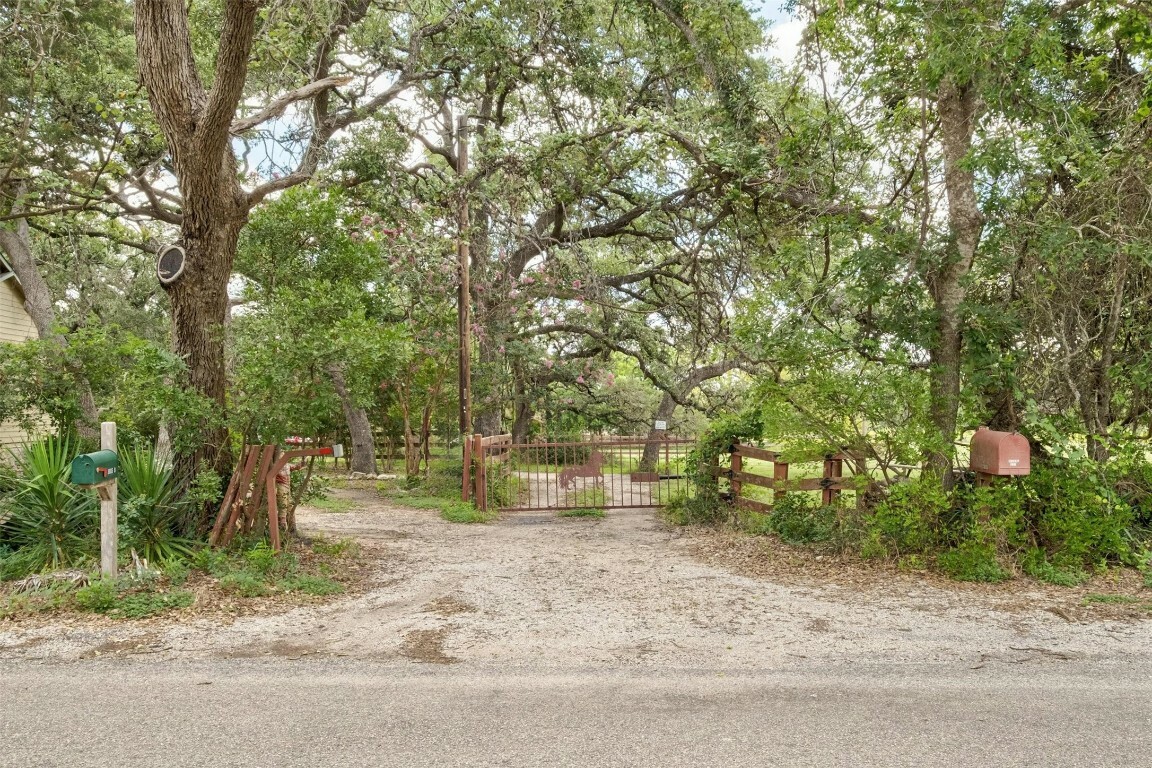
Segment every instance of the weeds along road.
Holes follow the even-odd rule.
[[[0,766],[161,765],[456,766],[1147,765],[1152,721],[1152,624],[1131,618],[1082,615],[1052,602],[1058,592],[1026,585],[1007,591],[952,587],[911,575],[889,575],[868,584],[790,578],[787,571],[759,573],[701,552],[701,536],[668,530],[648,511],[613,511],[603,520],[561,520],[546,514],[513,514],[492,525],[451,525],[427,511],[391,507],[367,491],[342,491],[353,510],[342,513],[306,512],[300,519],[307,530],[368,541],[379,562],[369,591],[327,604],[228,620],[190,615],[173,622],[70,621],[0,630]]]

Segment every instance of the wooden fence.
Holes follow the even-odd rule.
[[[742,508],[760,512],[771,512],[772,505],[759,501],[742,497],[741,493],[745,484],[773,490],[774,500],[789,491],[821,491],[823,505],[830,505],[836,500],[842,491],[854,489],[855,485],[843,477],[843,454],[827,454],[823,460],[823,473],[821,477],[789,480],[789,462],[780,454],[771,450],[736,443],[732,448],[730,468],[722,468],[718,463],[710,469],[712,475],[729,479],[734,504]],[[771,477],[746,471],[744,465],[745,458],[769,462],[773,464],[773,472]]]

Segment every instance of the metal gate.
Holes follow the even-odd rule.
[[[670,501],[691,494],[692,487],[684,471],[693,440],[667,437],[606,437],[601,439],[541,442],[514,444],[510,435],[483,437],[476,434],[465,448],[464,500],[473,498],[478,508],[524,511],[663,507]]]

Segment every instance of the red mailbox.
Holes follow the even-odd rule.
[[[980,473],[997,476],[1015,476],[1028,475],[1030,471],[1030,447],[1027,439],[1018,433],[995,431],[981,425],[972,437],[970,445],[970,469]]]

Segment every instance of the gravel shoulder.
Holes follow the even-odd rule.
[[[308,533],[360,539],[377,560],[365,592],[325,604],[227,619],[212,615],[181,624],[158,622],[95,625],[74,621],[0,630],[0,658],[52,663],[128,655],[143,663],[171,660],[339,658],[402,667],[421,663],[506,669],[614,668],[637,669],[777,670],[799,664],[949,664],[982,670],[1018,664],[1050,666],[1080,661],[1146,665],[1152,658],[1152,625],[1133,614],[1099,614],[1077,608],[1079,596],[1039,587],[969,588],[918,575],[851,568],[836,579],[807,563],[789,563],[787,553],[763,550],[763,544],[701,531],[669,530],[651,510],[613,510],[603,519],[563,519],[547,513],[514,513],[488,525],[450,525],[433,511],[405,509],[383,501],[372,491],[349,489],[338,493],[357,505],[348,513],[301,509],[300,526]]]

